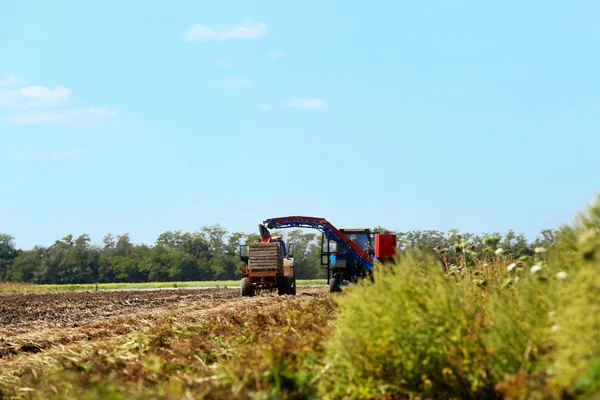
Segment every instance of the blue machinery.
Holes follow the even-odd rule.
[[[270,229],[297,228],[307,228],[316,229],[322,232],[322,238],[321,251],[322,255],[321,264],[327,266],[328,276],[328,283],[330,283],[330,278],[334,278],[334,286],[332,286],[332,292],[336,290],[335,284],[338,290],[343,281],[355,281],[362,276],[369,275],[373,270],[373,260],[372,256],[366,249],[362,249],[343,232],[334,226],[324,218],[297,216],[274,218],[265,220],[263,224]],[[331,253],[330,244],[331,239],[339,246],[337,253]],[[370,231],[366,230],[361,234],[369,236]],[[339,251],[339,247],[344,251]],[[324,239],[326,239],[326,245]]]

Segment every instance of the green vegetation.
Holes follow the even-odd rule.
[[[128,234],[105,236],[101,245],[93,245],[89,236],[84,234],[76,238],[70,234],[48,247],[37,246],[30,250],[20,250],[16,248],[14,238],[7,234],[0,234],[0,281],[25,282],[44,284],[132,283],[237,280],[240,276],[239,244],[258,241],[258,234],[230,233],[218,225],[205,227],[196,232],[184,233],[179,231],[162,233],[152,246],[132,243]],[[533,256],[535,247],[546,246],[552,242],[555,232],[546,229],[531,243],[523,236],[510,231],[505,235],[495,233],[493,246],[484,242],[485,237],[453,230],[447,234],[437,231],[429,230],[424,231],[397,232],[398,246],[401,251],[419,249],[438,252],[438,256],[448,265],[464,262],[475,262],[471,255],[493,247],[501,248],[508,256],[517,257],[524,255]],[[298,230],[285,230],[273,233],[283,235],[288,243],[293,243],[297,279],[322,279],[326,277],[324,269],[320,266],[320,236],[315,233],[308,233]],[[468,241],[468,250],[464,245]]]
[[[0,281],[25,282],[40,284],[140,283],[147,282],[178,282],[236,280],[240,277],[239,244],[256,242],[259,236],[255,234],[230,233],[218,225],[204,227],[199,232],[185,233],[179,231],[162,233],[153,246],[132,243],[128,234],[114,236],[110,234],[105,236],[101,245],[94,245],[87,234],[74,238],[71,234],[47,247],[38,246],[26,251],[17,249],[13,237],[0,233]],[[320,253],[315,234],[306,234],[296,230],[286,232],[286,240],[293,244],[297,279],[325,278],[324,271],[320,264]]]
[[[96,398],[288,398],[363,399],[422,398],[589,399],[600,398],[600,220],[600,200],[577,218],[573,225],[543,234],[532,244],[517,236],[493,234],[481,237],[453,232],[449,235],[405,235],[401,237],[402,250],[395,265],[377,265],[374,280],[347,287],[339,296],[324,295],[242,299],[235,307],[225,308],[192,326],[177,327],[167,319],[148,330],[74,346],[54,354],[52,360],[35,358],[9,380],[0,380],[0,397],[63,398],[91,397]],[[163,244],[158,252],[181,251]],[[171,282],[164,285],[186,284],[194,282]],[[12,265],[24,254],[17,254]]]
[[[505,256],[502,251],[473,252],[458,265],[443,268],[437,259],[424,252],[410,252],[393,267],[379,268],[374,283],[364,283],[340,297],[333,335],[326,347],[325,361],[331,365],[330,372],[321,384],[324,397],[375,398],[389,395],[434,396],[438,398],[492,398],[499,397],[524,399],[567,398],[592,398],[600,396],[600,263],[600,200],[585,214],[580,216],[575,224],[560,233],[551,249],[539,247],[533,256],[525,255],[517,259]],[[485,241],[494,246],[495,239]],[[470,249],[466,241],[463,249]]]
[[[121,290],[126,289],[130,290],[141,289],[160,289],[183,288],[220,287],[226,288],[239,287],[240,280],[224,280],[222,281],[198,281],[176,282],[156,282],[134,283],[104,283],[98,284],[98,290]],[[20,283],[0,283],[0,293],[15,293],[38,292],[61,291],[90,291],[95,289],[95,284],[72,284],[60,285],[54,284],[40,285]],[[325,285],[327,280],[315,279],[297,280],[297,286]]]

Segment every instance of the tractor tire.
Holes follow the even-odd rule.
[[[241,279],[241,293],[242,297],[252,297],[254,294],[254,287],[253,287],[250,279],[246,277]]]
[[[289,294],[295,296],[296,294],[296,281],[295,277],[290,281],[289,290]]]
[[[289,289],[290,289],[289,285],[289,281],[287,277],[283,276],[279,278],[277,282],[278,286],[278,295],[285,295],[289,293]]]
[[[330,293],[342,292],[341,291],[341,287],[340,289],[341,283],[341,279],[339,275],[336,275],[330,279]]]

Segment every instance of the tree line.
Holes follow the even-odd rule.
[[[219,225],[206,226],[195,232],[169,231],[160,235],[153,245],[133,243],[127,233],[120,235],[107,234],[100,244],[93,244],[87,233],[76,237],[68,235],[49,246],[36,246],[29,250],[17,249],[13,236],[0,232],[0,281],[30,282],[40,284],[62,284],[128,282],[228,280],[240,278],[239,244],[257,242],[259,235],[228,231]],[[417,249],[437,252],[446,264],[455,263],[468,254],[481,254],[501,247],[504,256],[515,258],[533,255],[536,249],[549,247],[554,239],[555,231],[545,229],[531,242],[522,234],[517,234],[512,230],[505,234],[498,233],[479,235],[459,232],[455,230],[446,233],[434,230],[419,230],[404,232],[393,232],[380,227],[374,230],[396,233],[399,252]],[[292,243],[297,279],[325,278],[325,272],[320,263],[320,234],[296,230],[273,232],[283,235],[287,243]]]

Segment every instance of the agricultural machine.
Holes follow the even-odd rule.
[[[394,261],[396,254],[396,236],[391,234],[384,234],[373,232],[367,228],[353,228],[339,229],[323,218],[296,216],[273,218],[265,220],[259,227],[261,232],[261,243],[268,243],[273,240],[268,229],[301,228],[318,229],[321,233],[321,265],[325,266],[327,271],[327,281],[331,292],[337,292],[341,290],[341,286],[356,282],[362,278],[371,278],[375,259],[383,263]],[[252,254],[248,257],[241,258],[248,266],[241,267],[248,281],[242,280],[242,295],[244,292],[244,284],[253,285],[257,280],[253,277],[254,271],[251,265],[252,261]],[[285,246],[281,240],[282,256],[284,255]],[[295,292],[295,278],[294,280],[294,294]],[[293,273],[293,260],[292,262],[292,275]]]
[[[261,237],[258,243],[250,244],[245,244],[240,246],[240,258],[245,264],[239,268],[242,272],[241,289],[241,295],[250,297],[263,291],[270,291],[277,288],[279,296],[287,294],[296,295],[296,283],[294,269],[294,261],[292,257],[292,244],[287,247],[283,239],[279,236],[271,236],[269,232],[263,225],[259,225]]]

